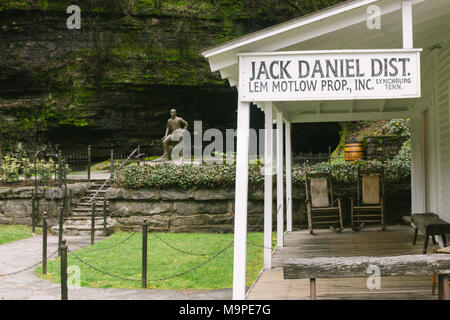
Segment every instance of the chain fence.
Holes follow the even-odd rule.
[[[17,274],[22,273],[31,269],[36,268],[42,264],[44,260],[42,260],[38,262],[29,266],[28,266],[16,271],[3,274],[0,273],[0,279],[3,278],[10,277]],[[59,249],[57,249],[57,250],[48,256],[47,256],[46,260],[48,260],[54,256],[58,253]]]
[[[197,270],[201,268],[212,261],[218,257],[230,248],[235,241],[231,241],[227,246],[217,252],[205,261],[193,267],[181,272],[175,274],[170,276],[150,279],[147,280],[147,283],[152,282],[156,282],[169,280],[180,277],[187,274]],[[69,253],[77,260],[83,264],[98,272],[106,275],[123,281],[140,282],[143,280],[141,279],[133,278],[121,276],[111,272],[103,270],[97,267],[81,258],[72,251],[68,250]]]
[[[195,253],[180,249],[172,245],[167,241],[163,239],[158,235],[155,233],[152,234],[154,236],[166,245],[174,250],[188,255],[195,256],[211,256],[216,254],[218,252],[208,253]],[[221,250],[217,251],[220,252],[220,251]]]
[[[69,241],[69,245],[73,247],[77,250],[81,249],[90,250],[101,251],[110,249],[116,247],[120,246],[129,240],[139,232],[133,232],[132,234],[121,240],[117,243],[103,248],[83,247],[75,246],[77,245],[71,244]]]

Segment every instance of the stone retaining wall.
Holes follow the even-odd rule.
[[[126,230],[139,230],[144,218],[148,218],[150,225],[150,230],[157,231],[184,232],[233,232],[234,214],[234,189],[204,190],[179,190],[175,189],[169,190],[141,190],[135,191],[116,188],[110,188],[106,193],[109,203],[110,215],[117,220],[121,229]],[[408,183],[387,186],[387,222],[391,224],[402,222],[401,216],[410,214],[410,187]],[[262,190],[250,190],[248,205],[248,231],[263,231],[264,194]],[[293,229],[305,228],[307,225],[305,199],[305,192],[303,187],[293,187]],[[336,196],[344,197],[343,207],[345,224],[350,224],[350,207],[348,198],[355,195],[355,185],[334,185]],[[276,192],[274,189],[273,218],[273,225],[276,226]]]
[[[397,155],[401,148],[403,144],[408,138],[396,136],[371,136],[364,139],[364,142],[366,149],[367,160],[383,160],[390,159]]]
[[[106,191],[106,197],[109,201],[109,210],[111,217],[117,220],[119,229],[140,231],[143,219],[148,218],[150,225],[150,230],[157,231],[184,232],[233,232],[234,216],[234,189],[184,190],[173,189],[169,190],[128,190],[116,188],[111,188]],[[31,224],[31,200],[33,187],[21,188],[0,188],[0,224]],[[401,216],[410,214],[410,187],[408,183],[394,184],[386,186],[387,204],[387,222],[391,224],[396,223],[401,223]],[[264,194],[263,190],[249,190],[248,215],[248,231],[263,231]],[[47,211],[49,215],[49,222],[51,226],[57,224],[57,206],[61,199],[60,189],[56,187],[40,188],[40,212]],[[294,229],[306,228],[307,224],[305,202],[305,192],[303,187],[293,187],[293,225]],[[336,196],[344,197],[343,207],[345,224],[349,225],[350,221],[349,202],[348,198],[355,195],[355,185],[333,185]],[[86,182],[67,185],[72,192],[72,203],[76,202],[84,196],[89,186]],[[273,225],[276,226],[276,193],[274,189],[273,218]]]
[[[34,187],[6,188],[0,188],[0,224],[27,224],[31,225],[32,203],[31,199],[34,191]],[[38,193],[39,199],[40,213],[46,211],[49,217],[48,222],[50,226],[57,224],[58,210],[58,206],[62,199],[60,187],[40,187]],[[88,183],[77,183],[73,184],[68,184],[68,191],[71,192],[72,198],[72,202],[76,202],[84,196],[88,187]]]

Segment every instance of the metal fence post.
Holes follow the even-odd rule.
[[[60,269],[61,279],[61,300],[68,300],[68,296],[67,277],[67,249],[66,240],[62,240],[62,243],[60,247],[61,257]]]
[[[62,168],[62,154],[60,150],[58,153],[58,185],[60,189],[62,186],[62,173],[63,175]]]
[[[36,217],[36,212],[39,212],[39,201],[37,201],[38,195],[38,183],[37,179],[38,175],[37,168],[37,158],[35,154],[34,161],[34,171],[35,175],[34,184],[34,192],[32,206],[32,233],[35,233]]]
[[[103,202],[103,226],[104,236],[107,236],[107,208],[106,199],[104,199]]]
[[[88,145],[88,157],[87,174],[88,182],[92,181],[91,180],[91,145]]]
[[[70,214],[71,206],[72,193],[72,190],[69,190],[67,201],[67,216],[71,215]]]
[[[62,244],[63,232],[63,220],[64,214],[62,202],[59,207],[59,224],[58,241],[58,245],[60,248]],[[59,254],[61,257],[61,250],[59,250]]]
[[[92,245],[94,244],[95,236],[95,207],[96,205],[95,200],[92,204],[91,217],[91,237],[90,244]]]
[[[43,274],[47,274],[47,222],[46,217],[47,213],[45,212],[43,212],[43,241],[42,256],[43,254],[42,270]]]
[[[110,155],[110,164],[111,176],[113,175],[114,169],[114,150],[111,150]]]
[[[36,215],[35,213],[36,211],[36,197],[35,193],[33,193],[32,198],[32,222],[31,220],[32,228],[32,233],[35,233]]]
[[[140,145],[137,146],[137,150],[136,163],[140,164],[139,163],[139,158],[141,153],[140,152]]]
[[[64,160],[62,160],[63,170],[63,185],[64,189],[63,194],[64,212],[65,216],[68,216],[68,201],[67,182],[67,175],[66,164]]]
[[[144,219],[142,230],[142,288],[146,288],[147,286],[147,230],[148,226],[147,219]]]

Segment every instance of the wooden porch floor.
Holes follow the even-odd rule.
[[[287,233],[285,237],[285,247],[276,249],[273,255],[273,270],[264,270],[251,289],[247,297],[248,300],[261,300],[268,299],[272,300],[287,299],[309,299],[309,279],[284,280],[282,266],[285,258],[299,258],[341,256],[381,256],[390,255],[421,254],[424,236],[419,234],[417,245],[412,246],[413,230],[408,226],[390,226],[383,232],[378,228],[366,228],[358,232],[346,228],[342,233],[335,233],[328,230],[319,230],[316,235],[311,235],[306,231],[296,231]],[[381,277],[381,289],[369,290],[366,285],[367,278],[335,279],[317,279],[317,299],[403,299],[407,300],[418,299],[437,299],[437,295],[431,295],[431,276],[413,276]],[[428,252],[430,253],[432,244],[430,240]]]

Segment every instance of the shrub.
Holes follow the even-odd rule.
[[[398,154],[394,158],[387,161],[386,168],[386,175],[388,180],[395,181],[399,181],[404,180],[410,177],[411,163],[411,144],[410,139],[404,142]]]
[[[26,180],[30,180],[33,176],[34,171],[34,167],[30,160],[27,158],[22,158],[22,164],[21,171],[23,175]]]
[[[404,137],[410,137],[410,123],[409,119],[394,119],[389,122],[388,127],[388,132],[393,135]]]
[[[13,183],[19,181],[20,176],[19,173],[20,168],[20,164],[16,158],[13,158],[9,156],[5,156],[3,159],[1,166],[2,174],[4,180],[9,183]]]
[[[5,181],[9,183],[13,183],[19,181],[22,176],[25,180],[29,180],[33,177],[35,168],[34,167],[34,161],[32,161],[28,158],[23,158],[22,157],[20,161],[18,158],[7,155],[2,159],[0,167],[0,178]],[[48,162],[43,159],[37,160],[36,167],[38,176],[41,182],[45,184],[51,180],[53,168],[54,169],[58,170],[58,165],[50,158]],[[69,173],[71,170],[68,164],[66,164],[66,173]]]
[[[37,162],[37,171],[41,183],[47,183],[51,180],[52,174],[52,169],[54,166],[54,162],[51,158],[47,163],[45,160],[41,159]]]
[[[170,163],[159,164],[152,166],[139,166],[134,163],[124,167],[117,172],[113,181],[114,185],[128,189],[160,189],[181,187],[185,189],[192,188],[201,188],[216,189],[233,187],[235,183],[236,164],[228,164],[205,166],[199,166],[190,164],[184,165],[177,165]],[[313,170],[317,172],[330,172],[334,181],[342,183],[355,183],[358,170],[367,170],[386,171],[386,181],[404,181],[410,177],[410,162],[408,150],[408,144],[405,144],[398,156],[391,161],[383,162],[374,160],[370,161],[361,160],[353,162],[324,162],[313,165],[293,165],[292,170],[292,180],[294,185],[304,185],[304,174],[306,170]],[[249,188],[263,189],[264,183],[264,168],[262,162],[249,163]],[[276,182],[276,177],[272,180]]]

